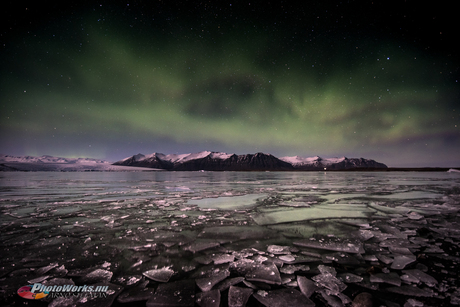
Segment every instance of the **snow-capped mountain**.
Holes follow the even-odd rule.
[[[185,154],[173,154],[167,155],[160,153],[155,153],[148,155],[138,154],[114,163],[114,165],[145,167],[149,167],[167,170],[184,171],[195,171],[199,170],[216,171],[278,171],[301,170],[340,170],[361,168],[388,168],[385,164],[379,163],[373,160],[361,158],[332,158],[324,159],[318,156],[306,158],[297,156],[277,158],[272,155],[262,153],[239,155],[219,152],[203,151],[204,152]]]
[[[280,160],[290,163],[297,169],[302,170],[324,170],[322,169],[331,170],[353,169],[358,168],[388,168],[385,164],[377,162],[375,160],[360,158],[349,158],[345,157],[337,158],[322,158],[318,156],[305,158],[297,156],[291,157],[281,157]]]
[[[171,154],[167,155],[160,153],[153,153],[148,155],[144,155],[140,153],[136,155],[126,158],[120,161],[114,163],[114,165],[141,164],[146,165],[158,162],[159,163],[173,164],[184,163],[193,160],[202,159],[208,157],[212,159],[227,159],[233,155],[225,153],[206,151],[196,153],[180,154]]]
[[[45,155],[39,157],[31,156],[15,156],[0,154],[0,171],[116,171],[153,170],[152,168],[146,169],[135,169],[131,167],[117,166],[114,165],[110,162],[98,159],[82,158],[68,158],[56,157]]]
[[[167,155],[159,153],[155,153],[148,155],[138,154],[114,163],[114,165],[134,166],[151,167],[177,171],[194,171],[198,170],[217,171],[250,171],[273,170],[293,170],[292,165],[277,158],[269,154],[260,153],[243,155],[230,154],[219,152],[204,151],[199,153],[179,154],[173,154]]]
[[[76,163],[110,163],[103,160],[87,158],[67,158],[57,157],[45,155],[39,157],[31,156],[16,156],[6,155],[0,154],[0,162],[3,163],[7,162],[30,163],[71,163],[69,164]]]

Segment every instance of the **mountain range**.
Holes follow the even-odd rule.
[[[358,169],[387,169],[386,165],[369,159],[359,158],[331,158],[325,159],[317,156],[306,158],[296,156],[278,158],[270,154],[261,153],[237,155],[219,152],[203,151],[198,153],[180,154],[171,154],[153,153],[148,155],[138,154],[113,163],[104,160],[85,158],[66,158],[44,155],[39,157],[31,156],[13,156],[0,154],[0,171],[150,171],[157,170],[180,171],[287,171],[349,170]]]
[[[362,169],[384,169],[388,167],[384,164],[373,160],[361,158],[348,158],[346,157],[325,159],[317,156],[315,157],[305,158],[297,156],[278,158],[270,154],[261,153],[237,155],[219,152],[203,151],[204,152],[185,154],[171,154],[167,155],[160,153],[154,153],[147,155],[139,154],[131,156],[116,162],[112,165],[153,168],[165,170],[178,171],[197,171],[201,170],[210,171],[289,171],[302,170],[306,171],[323,170],[339,170]]]

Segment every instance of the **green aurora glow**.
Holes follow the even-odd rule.
[[[460,166],[460,156],[458,59],[442,50],[427,51],[422,42],[417,44],[408,39],[384,35],[372,28],[366,30],[327,23],[316,25],[309,18],[276,25],[276,19],[249,18],[241,12],[228,19],[209,13],[196,22],[177,13],[161,13],[158,21],[137,21],[138,10],[125,15],[102,7],[88,5],[76,13],[53,18],[10,32],[2,49],[1,90],[0,153],[26,155],[85,156],[117,160],[139,152],[181,153],[208,150],[248,153],[262,151],[278,155],[367,157],[394,166]],[[168,23],[166,16],[172,16],[176,19]],[[146,19],[156,14],[141,14]]]

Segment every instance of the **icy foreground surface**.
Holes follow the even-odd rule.
[[[0,255],[0,305],[72,306],[351,306],[353,301],[373,301],[375,306],[447,306],[460,304],[460,285],[458,277],[460,230],[460,175],[456,173],[344,173],[167,172],[83,173],[42,172],[26,173],[0,173]],[[50,285],[91,285],[108,286],[107,296],[45,298],[33,301],[24,299],[17,294],[18,288],[35,283]]]

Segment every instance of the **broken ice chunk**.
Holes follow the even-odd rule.
[[[246,280],[243,280],[243,283],[248,287],[252,289],[258,290],[261,289],[261,288],[254,284]],[[268,286],[267,289],[270,289],[270,286],[266,285]]]
[[[268,307],[284,307],[289,306],[304,307],[315,306],[315,304],[309,299],[304,296],[298,291],[294,289],[280,289],[267,292],[262,292],[260,291],[254,294],[254,297],[262,304]]]
[[[196,279],[196,283],[199,288],[204,292],[211,290],[213,286],[220,282],[226,278],[230,275],[230,271],[228,269],[224,270],[218,270],[220,271],[214,273],[212,276],[203,278]]]
[[[383,254],[378,254],[377,257],[379,260],[386,264],[389,264],[393,262],[393,259]]]
[[[374,237],[374,233],[372,231],[364,229],[360,229],[358,235],[358,236],[362,241],[366,241]]]
[[[279,259],[283,261],[283,262],[290,263],[294,262],[296,258],[292,255],[288,254],[290,255],[285,255],[279,256]]]
[[[425,273],[420,270],[416,269],[411,269],[413,270],[403,270],[403,274],[404,273],[413,277],[431,287],[435,286],[438,283],[436,279],[429,275]]]
[[[313,281],[303,276],[299,276],[298,274],[297,278],[297,282],[301,292],[305,297],[310,298],[313,293],[317,290],[319,289]]]
[[[336,276],[337,272],[336,272],[335,268],[323,265],[318,265],[318,269],[321,273],[322,274],[326,274],[328,273],[334,276]]]
[[[314,248],[318,249],[335,251],[351,253],[362,254],[364,253],[364,249],[361,241],[356,241],[342,240],[335,238],[326,238],[321,240],[305,240],[301,241],[293,242],[293,244],[298,246]]]
[[[149,307],[162,307],[166,306],[173,307],[193,307],[195,304],[195,282],[192,280],[183,280],[175,282],[162,284],[161,283],[158,287],[154,295],[147,301],[146,306]]]
[[[210,255],[204,255],[196,257],[195,256],[194,261],[195,261],[201,264],[206,265],[210,264],[213,260],[212,256]]]
[[[230,264],[223,264],[221,265],[211,265],[203,266],[194,271],[190,276],[192,278],[207,278],[217,274],[221,271],[224,270],[224,271],[229,270]]]
[[[378,258],[374,255],[364,255],[363,257],[365,261],[376,262],[378,261]]]
[[[416,261],[416,257],[413,255],[401,255],[395,257],[393,263],[392,261],[391,269],[396,269],[400,270],[404,269],[407,265]]]
[[[420,282],[421,281],[417,278],[413,276],[406,274],[405,274],[401,276],[401,280],[405,282],[406,283],[410,284],[411,283],[416,283],[416,284]]]
[[[154,269],[144,272],[143,275],[155,281],[162,282],[168,282],[171,277],[175,272],[169,267],[165,267],[158,269]]]
[[[387,274],[383,273],[378,273],[370,276],[370,281],[374,283],[386,283],[391,284],[396,286],[400,286],[401,284],[401,280],[398,274],[394,272],[392,272]]]
[[[141,260],[140,258],[138,261],[130,266],[130,269],[134,268],[141,265],[143,262],[142,258]]]
[[[403,233],[397,228],[389,225],[383,224],[377,224],[378,228],[385,232],[393,235],[398,238],[403,239],[407,239],[407,235]]]
[[[258,212],[251,215],[254,221],[259,225],[270,225],[301,221],[323,219],[346,218],[367,218],[369,214],[373,214],[376,210],[370,209],[363,205],[354,205],[346,204],[348,205],[338,204],[326,204],[319,206],[313,206],[309,208],[299,208],[288,210],[281,210],[269,212]]]
[[[60,266],[55,268],[50,271],[50,273],[56,277],[60,276],[62,277],[67,275],[68,271],[65,267],[66,266],[62,265]]]
[[[307,265],[287,265],[285,266],[284,266],[279,269],[281,273],[288,274],[293,274],[297,271],[309,271],[310,269],[311,268]]]
[[[320,274],[313,277],[312,278],[318,285],[328,289],[331,290],[331,293],[334,294],[341,292],[347,288],[347,286],[333,275],[330,273],[327,272]]]
[[[278,269],[275,264],[272,263],[268,265],[260,264],[256,265],[251,271],[252,272],[247,273],[245,277],[248,281],[258,281],[270,284],[275,284],[280,285],[281,283],[281,278]]]
[[[36,275],[42,275],[54,268],[58,266],[58,264],[57,263],[53,263],[47,266],[43,267],[42,267],[36,270]]]
[[[253,260],[244,258],[244,259],[237,260],[230,264],[230,268],[232,271],[236,271],[239,275],[245,275],[252,271],[258,264]]]
[[[338,279],[346,283],[358,283],[362,281],[363,279],[363,277],[356,275],[355,274],[346,272],[346,273],[339,274],[337,277],[338,277]]]
[[[385,240],[380,242],[378,246],[390,248],[403,247],[419,248],[419,245],[412,244],[409,240],[400,238],[389,238]]]
[[[127,276],[120,276],[117,278],[116,278],[114,282],[123,286],[131,286],[135,285],[141,281],[142,277],[141,275],[129,275]],[[148,284],[148,281],[147,282]]]
[[[289,247],[289,246],[270,245],[269,245],[267,248],[267,252],[274,254],[289,254],[291,253]]]
[[[231,307],[242,307],[246,306],[246,304],[249,298],[252,294],[253,290],[249,288],[245,288],[233,286],[230,286],[228,294],[228,306]]]
[[[212,258],[214,262],[215,265],[220,264],[233,262],[235,257],[233,256],[235,255],[227,254],[216,254],[218,255],[214,255]]]
[[[156,244],[143,244],[145,245],[135,246],[130,247],[128,248],[137,252],[149,251],[154,250],[158,247],[157,246]]]
[[[219,290],[216,289],[211,291],[203,292],[197,294],[196,302],[199,306],[206,307],[220,307],[221,295]]]
[[[396,254],[413,255],[411,251],[406,247],[394,246],[390,246],[389,249],[390,252]]]
[[[252,258],[255,262],[262,263],[268,260],[268,258],[264,256],[261,255],[257,255]]]
[[[196,266],[194,265],[185,265],[180,268],[185,272],[189,272],[192,271],[196,269]]]
[[[215,287],[219,290],[222,291],[223,291],[227,289],[232,286],[244,281],[244,277],[233,277],[235,278],[230,278],[223,281]]]
[[[281,276],[281,280],[283,285],[292,284],[293,280],[295,277],[295,275],[293,274],[286,274]],[[296,287],[298,282],[294,281],[295,282],[295,286],[293,287]]]
[[[410,213],[406,215],[409,219],[414,220],[419,220],[423,218],[424,218],[424,216],[419,214],[419,213],[413,211],[411,212]]]
[[[38,283],[40,283],[44,281],[50,277],[49,275],[44,275],[46,276],[40,276],[40,277],[29,280],[27,282],[31,284]]]

